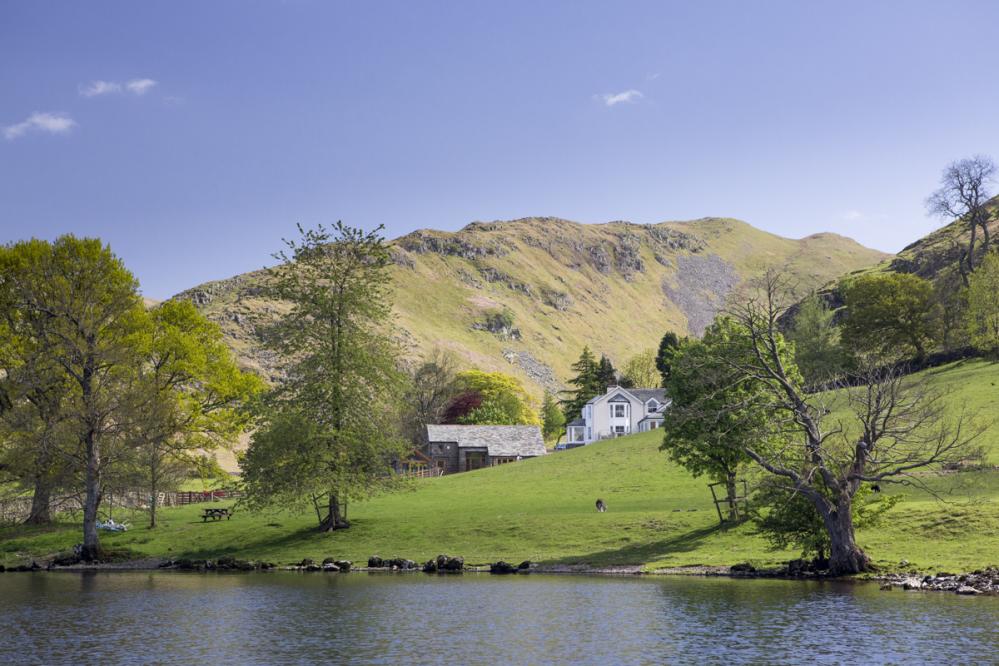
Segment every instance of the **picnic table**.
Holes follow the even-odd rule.
[[[206,523],[209,518],[213,520],[221,520],[224,516],[227,520],[231,518],[233,512],[228,508],[204,508],[202,514],[202,521]]]

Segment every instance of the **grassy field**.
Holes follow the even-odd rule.
[[[158,529],[145,529],[143,514],[116,516],[134,522],[131,532],[104,536],[104,544],[154,556],[215,557],[228,554],[283,563],[330,556],[361,561],[374,554],[424,560],[442,552],[464,556],[470,563],[529,559],[546,563],[641,564],[653,567],[691,565],[724,565],[747,561],[766,566],[796,556],[795,552],[772,552],[750,525],[720,528],[706,483],[669,463],[657,449],[660,435],[654,431],[514,464],[415,483],[413,488],[350,506],[351,529],[329,535],[315,533],[316,516],[312,512],[237,513],[231,521],[201,523],[199,505],[162,511]],[[859,542],[879,564],[894,568],[903,558],[922,570],[948,569],[969,570],[999,562],[999,471],[990,470],[928,477],[928,482],[944,500],[907,488],[887,490],[904,496],[882,527],[858,533]],[[975,360],[929,371],[937,384],[950,391],[951,405],[999,414],[999,366]],[[11,565],[69,548],[80,540],[78,525],[66,523],[47,528],[7,528],[0,531],[0,562]],[[999,451],[999,432],[994,427],[984,441],[993,464]],[[596,513],[593,502],[599,497],[608,502],[608,513]]]

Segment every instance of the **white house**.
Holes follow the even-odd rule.
[[[595,397],[586,403],[580,417],[567,424],[567,446],[572,447],[591,443],[595,441],[638,432],[643,432],[660,427],[664,420],[664,412],[670,403],[663,388],[651,389],[646,388],[626,389],[615,385],[607,388],[606,393]]]

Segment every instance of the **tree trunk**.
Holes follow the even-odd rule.
[[[726,480],[727,502],[729,509],[728,520],[735,522],[739,520],[739,515],[736,497],[737,497],[736,474],[733,470],[727,473]]]
[[[864,572],[873,569],[870,559],[856,543],[855,538],[851,507],[852,501],[850,497],[842,497],[835,509],[823,511],[820,509],[830,540],[830,549],[829,566],[831,575],[846,575]]]
[[[325,532],[348,528],[350,524],[341,514],[340,503],[336,491],[328,493],[328,511],[327,515],[321,522],[319,527],[320,531]]]
[[[970,226],[970,236],[969,241],[968,254],[966,259],[969,273],[974,273],[974,259],[978,225],[973,222]]]
[[[157,487],[155,483],[151,487],[152,492],[150,499],[150,529],[155,528],[156,526],[156,513],[158,504],[157,491]]]
[[[28,524],[47,524],[51,523],[51,514],[50,509],[52,488],[46,472],[36,474],[31,508],[30,513],[25,522]]]
[[[86,561],[93,561],[100,558],[100,544],[97,526],[98,510],[101,498],[100,479],[100,462],[98,446],[95,433],[91,430],[86,436],[86,464],[84,514],[83,526],[84,538],[81,554],[82,559]]]

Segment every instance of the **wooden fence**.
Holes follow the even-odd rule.
[[[244,494],[239,490],[227,490],[161,492],[157,494],[157,506],[162,507],[182,506],[195,503],[212,502],[241,498]],[[102,500],[102,513],[110,513],[117,509],[131,509],[144,510],[149,508],[151,496],[146,492],[130,490],[128,491],[106,492]],[[12,498],[0,498],[0,524],[10,524],[22,522],[29,516],[32,502],[30,497],[16,497]],[[72,495],[53,498],[50,505],[52,514],[82,510],[82,496]]]

